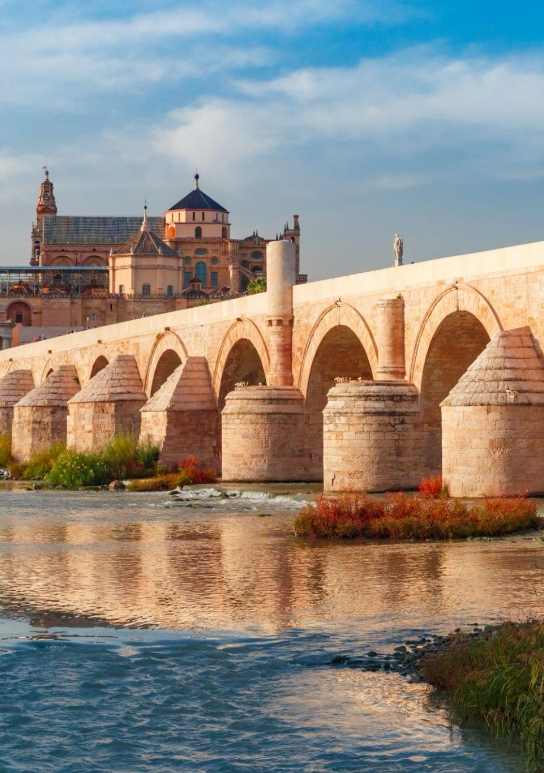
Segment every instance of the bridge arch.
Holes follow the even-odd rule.
[[[103,355],[99,355],[95,360],[92,366],[90,373],[89,380],[93,378],[102,370],[109,365],[108,359]]]
[[[313,479],[321,480],[323,476],[323,411],[327,403],[328,390],[333,387],[335,376],[343,377],[372,379],[374,370],[377,364],[377,354],[375,342],[365,321],[354,308],[345,304],[332,306],[323,313],[311,333],[305,353],[299,377],[300,388],[305,397],[305,428],[306,446],[309,452],[311,475]]]
[[[171,331],[166,331],[158,336],[151,353],[147,366],[145,380],[145,393],[149,397],[156,392],[179,365],[186,361],[189,355],[185,346],[177,334]]]
[[[233,388],[236,381],[247,381],[254,384],[266,384],[266,375],[270,369],[270,358],[266,343],[256,324],[246,318],[236,321],[228,330],[220,346],[213,377],[213,386],[220,412],[222,410],[226,396]]]
[[[440,404],[486,346],[489,341],[501,328],[500,321],[491,306],[481,294],[469,286],[455,285],[436,299],[425,318],[417,339],[411,371],[413,381],[420,390],[421,417],[424,433],[424,474],[440,474],[442,437]]]
[[[40,386],[48,377],[51,373],[59,367],[60,364],[54,357],[49,357],[44,367],[38,380],[35,383]]]
[[[489,339],[503,329],[498,316],[490,302],[477,290],[469,285],[455,283],[435,299],[429,308],[420,327],[416,340],[409,373],[409,380],[421,390],[421,381],[424,367],[430,345],[433,338],[444,319],[451,314],[460,311],[469,313],[475,317],[485,329]]]

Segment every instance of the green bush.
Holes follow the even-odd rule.
[[[0,435],[0,468],[8,468],[13,461],[13,458],[11,452],[11,435]]]
[[[68,450],[59,456],[45,479],[48,484],[65,488],[77,488],[83,486],[90,486],[103,485],[109,482],[111,478],[107,463],[100,454],[85,453]]]
[[[48,448],[32,454],[29,461],[26,465],[15,465],[20,471],[20,477],[25,480],[44,480],[60,455],[64,453],[66,449],[63,443],[57,442]],[[10,470],[12,474],[14,470]]]

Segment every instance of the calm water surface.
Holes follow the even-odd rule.
[[[384,652],[421,633],[444,633],[458,627],[544,611],[544,542],[525,538],[445,544],[309,544],[288,534],[298,505],[286,500],[237,499],[181,503],[164,494],[74,493],[1,491],[0,502],[0,771],[126,772],[153,771],[375,771],[382,773],[409,771],[518,771],[519,756],[476,729],[460,729],[424,684],[411,684],[401,676],[326,665],[335,654],[361,655],[372,649]]]

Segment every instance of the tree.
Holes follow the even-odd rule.
[[[264,292],[266,292],[267,288],[266,276],[258,276],[248,284],[247,291],[249,295],[258,294]]]

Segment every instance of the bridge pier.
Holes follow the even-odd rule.
[[[18,402],[35,387],[31,370],[12,370],[0,380],[0,435],[11,435],[13,422],[14,406]]]
[[[292,481],[305,479],[307,470],[304,431],[304,399],[301,391],[293,386],[292,355],[293,291],[296,278],[296,258],[295,245],[285,240],[270,243],[267,247],[267,286],[266,301],[267,311],[266,328],[270,358],[270,371],[267,375],[267,386],[242,384],[227,396],[222,415],[222,476],[224,480],[263,481]]]
[[[72,365],[61,365],[49,375],[45,382],[31,391],[15,405],[12,430],[12,452],[16,461],[25,462],[29,460],[32,454],[49,447],[56,442],[66,443],[67,431],[68,402],[80,389],[76,368]]]
[[[104,447],[117,434],[133,434],[137,439],[140,432],[140,408],[146,403],[146,397],[134,355],[118,355],[111,363],[96,374],[82,390],[68,402],[67,433],[67,444],[69,448],[82,452],[96,451]]]
[[[218,413],[212,387],[207,361],[205,357],[189,357],[186,362],[176,369],[157,392],[153,395],[141,409],[141,424],[140,443],[151,442],[161,449],[160,463],[166,467],[172,467],[188,456],[195,456],[204,468],[212,468],[219,472],[220,466],[218,443]]]
[[[442,403],[442,452],[443,476],[452,496],[472,497],[514,494],[524,491],[533,494],[544,495],[544,469],[542,465],[542,450],[544,446],[544,364],[529,327],[499,332],[475,361]]]

